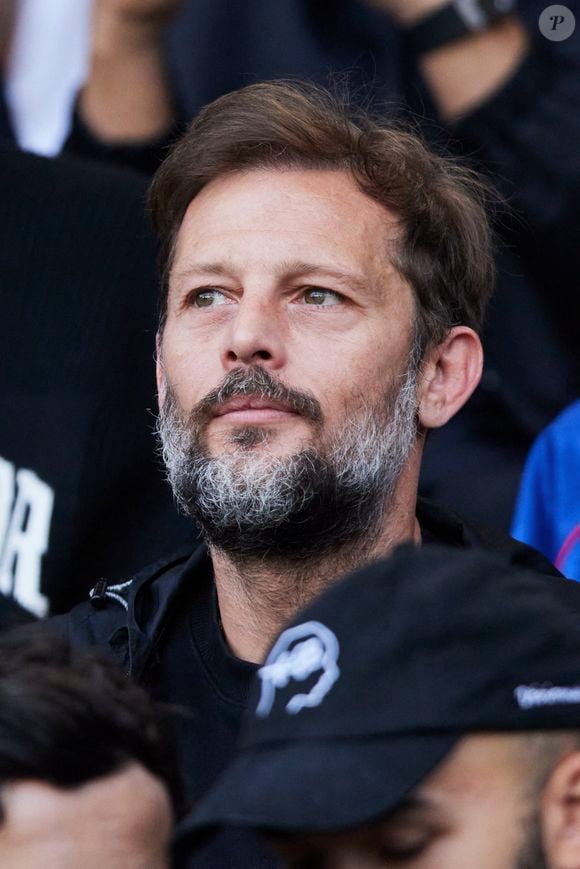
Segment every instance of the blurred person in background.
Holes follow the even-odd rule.
[[[348,75],[352,90],[364,105],[372,100],[379,110],[418,117],[432,142],[470,159],[497,182],[509,201],[512,213],[499,215],[498,290],[485,330],[486,370],[474,400],[445,430],[431,437],[423,468],[422,491],[474,518],[508,529],[520,472],[532,439],[578,393],[580,366],[574,329],[579,313],[577,296],[568,290],[575,276],[574,239],[580,220],[580,171],[577,158],[580,122],[579,28],[567,41],[552,43],[538,31],[538,18],[545,2],[450,3],[443,0],[338,0],[322,4],[308,0],[232,3],[196,0],[95,0],[88,79],[80,95],[65,150],[152,173],[175,131],[209,101],[250,81],[293,75],[321,82],[331,74]],[[468,492],[463,482],[468,474],[471,482]]]
[[[113,663],[92,652],[73,651],[67,642],[37,628],[25,627],[8,632],[0,638],[0,864],[6,869],[169,869],[169,841],[180,796],[179,781],[171,751],[162,732],[162,721],[144,691],[129,682]]]
[[[0,140],[16,142],[24,149],[47,156],[53,156],[59,153],[70,129],[70,120],[76,94],[87,76],[89,63],[91,0],[3,0],[0,15],[0,41],[4,48],[2,55],[2,72],[3,88],[0,92]]]
[[[492,869],[576,869],[580,864],[580,639],[578,628],[580,588],[556,576],[547,584],[534,573],[507,566],[490,553],[404,545],[388,559],[362,570],[336,585],[295,618],[274,643],[252,686],[247,717],[234,760],[181,828],[180,849],[194,868],[208,834],[224,828],[259,830],[280,854],[287,869]]]
[[[157,316],[156,245],[144,215],[145,185],[141,179],[119,169],[67,157],[52,160],[9,148],[0,151],[0,341],[2,348],[0,383],[2,422],[0,429],[0,590],[37,616],[65,611],[84,597],[100,576],[123,576],[192,536],[191,526],[178,516],[154,453],[155,368],[153,347]]]
[[[118,658],[129,673],[158,699],[191,711],[175,721],[176,734],[191,799],[199,799],[228,761],[245,706],[249,680],[280,627],[341,574],[384,555],[402,540],[494,549],[506,563],[525,563],[551,575],[556,572],[542,556],[499,533],[490,534],[416,497],[426,434],[444,425],[468,400],[481,376],[482,352],[478,334],[494,280],[489,229],[480,181],[456,162],[433,154],[415,134],[349,108],[326,91],[305,85],[261,83],[226,95],[204,109],[164,162],[152,185],[150,205],[160,239],[163,276],[158,343],[159,436],[168,475],[178,506],[203,531],[205,546],[185,547],[119,583],[98,582],[87,601],[57,623],[78,644],[98,644]],[[251,838],[219,838],[200,866],[269,865]]]
[[[533,546],[546,555],[565,576],[580,581],[580,401],[577,401],[558,416],[540,435],[534,444],[527,460],[521,482],[512,528],[512,533],[515,538]]]

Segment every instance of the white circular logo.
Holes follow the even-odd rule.
[[[318,706],[339,677],[340,671],[337,662],[339,654],[339,643],[333,632],[319,622],[311,621],[288,629],[283,632],[273,647],[264,665],[258,672],[258,676],[261,681],[261,695],[255,714],[261,718],[267,717],[273,707],[276,691],[286,687],[291,681],[302,682],[314,674],[320,674],[312,688],[307,693],[297,693],[290,699],[285,708],[287,713],[291,715],[298,713],[302,708]]]
[[[544,9],[539,18],[539,29],[543,36],[552,41],[558,42],[566,40],[574,33],[576,25],[575,17],[572,11],[566,6],[558,4],[554,4]]]

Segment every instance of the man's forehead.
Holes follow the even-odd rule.
[[[178,232],[177,247],[179,254],[182,241],[197,248],[217,238],[223,239],[232,233],[265,233],[270,241],[278,235],[284,236],[288,242],[294,234],[297,238],[307,237],[319,242],[324,239],[335,244],[337,252],[344,243],[369,240],[369,234],[381,241],[398,236],[399,224],[394,214],[361,191],[350,176],[344,172],[305,170],[255,170],[217,178],[205,187],[189,204]]]
[[[370,196],[362,190],[351,173],[340,169],[322,169],[280,166],[268,168],[256,167],[241,171],[225,173],[208,182],[189,203],[185,213],[196,210],[207,205],[210,201],[214,204],[229,201],[239,196],[259,200],[263,197],[276,196],[290,205],[295,204],[302,206],[306,198],[310,199],[313,205],[341,204],[347,199],[351,201],[358,200],[361,205],[365,203],[384,219],[389,217],[394,220],[394,212]]]
[[[171,813],[169,798],[165,785],[138,763],[133,763],[121,769],[72,788],[59,787],[40,780],[25,780],[6,783],[2,789],[2,802],[5,814],[5,824],[0,830],[0,837],[7,831],[10,835],[27,833],[31,829],[41,833],[44,826],[51,831],[73,829],[77,823],[88,820],[96,825],[101,822],[108,824],[113,818],[128,817],[134,809],[139,823],[152,811],[159,815],[164,811]]]
[[[467,734],[460,738],[452,750],[425,778],[412,794],[413,798],[435,805],[447,800],[478,799],[484,795],[491,795],[496,791],[504,790],[512,784],[518,784],[521,774],[520,753],[518,749],[521,734],[516,733],[485,732]]]

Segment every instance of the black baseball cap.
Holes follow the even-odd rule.
[[[560,592],[568,580],[507,565],[502,557],[482,551],[407,544],[390,556],[340,581],[308,607],[278,638],[254,683],[239,751],[230,766],[181,827],[177,845],[219,827],[247,827],[264,831],[335,830],[371,823],[390,812],[440,763],[463,736],[468,733],[580,728],[580,618]]]

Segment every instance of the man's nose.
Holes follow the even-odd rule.
[[[280,369],[286,362],[285,332],[282,313],[273,305],[258,299],[250,300],[242,299],[237,306],[236,312],[229,324],[224,337],[224,344],[222,352],[222,362],[226,370],[242,365],[251,365],[260,364],[269,369]]]

